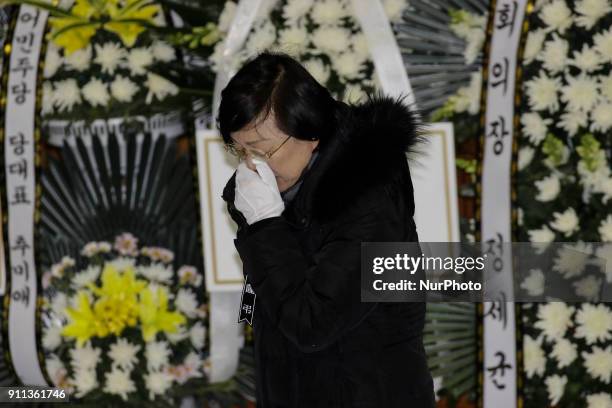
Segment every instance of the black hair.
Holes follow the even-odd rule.
[[[297,61],[287,54],[279,51],[263,51],[249,61],[235,74],[221,93],[221,98],[216,125],[225,143],[232,143],[230,133],[237,131],[259,118],[258,122],[265,120],[272,109],[275,114],[276,126],[287,135],[304,140],[319,140],[319,145],[324,145],[331,137],[336,128],[337,118],[337,111],[341,102],[335,100],[328,90],[323,86]]]

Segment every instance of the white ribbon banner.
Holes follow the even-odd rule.
[[[37,272],[35,263],[34,250],[35,172],[35,134],[34,123],[36,99],[36,89],[38,65],[44,31],[48,12],[29,6],[20,6],[12,41],[7,89],[4,143],[7,205],[8,217],[8,253],[10,272],[10,294],[8,328],[9,348],[16,373],[25,385],[47,385],[40,364],[36,341]]]
[[[495,292],[496,302],[484,302],[483,340],[484,356],[482,369],[484,374],[483,407],[508,408],[517,406],[517,373],[515,317],[513,294],[508,292],[512,287],[512,258],[508,251],[503,251],[502,243],[512,242],[511,229],[511,173],[516,61],[526,0],[498,1],[494,10],[492,35],[489,54],[487,75],[484,154],[482,176],[482,191],[481,224],[482,248],[491,263],[495,278],[487,281],[496,281],[500,290]]]
[[[412,107],[415,100],[403,60],[390,23],[380,0],[352,0],[352,4],[355,15],[360,24],[370,50],[378,79],[385,94],[396,96],[402,94],[407,95],[405,100]]]

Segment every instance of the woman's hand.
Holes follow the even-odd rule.
[[[266,162],[258,159],[252,159],[253,164],[255,164],[257,171],[253,171],[247,167],[246,161],[242,161],[239,165],[236,173],[235,206],[244,216],[248,224],[250,225],[260,220],[281,215],[285,208],[274,174]]]

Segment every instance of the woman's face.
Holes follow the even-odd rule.
[[[312,153],[318,144],[319,140],[311,141],[298,139],[287,135],[277,128],[273,109],[266,119],[255,126],[248,126],[231,134],[232,139],[237,146],[241,147],[248,153],[246,166],[255,171],[255,166],[251,160],[253,152],[260,155],[273,151],[278,148],[266,162],[275,174],[279,190],[283,192],[296,183],[299,177],[311,158]]]

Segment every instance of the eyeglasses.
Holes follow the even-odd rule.
[[[234,156],[242,160],[246,158],[249,154],[245,149],[239,146],[234,143],[225,144],[225,150]],[[291,136],[288,136],[279,146],[268,152],[262,154],[255,152],[250,153],[253,157],[258,158],[265,161],[269,160],[272,156],[275,153],[288,141]]]

